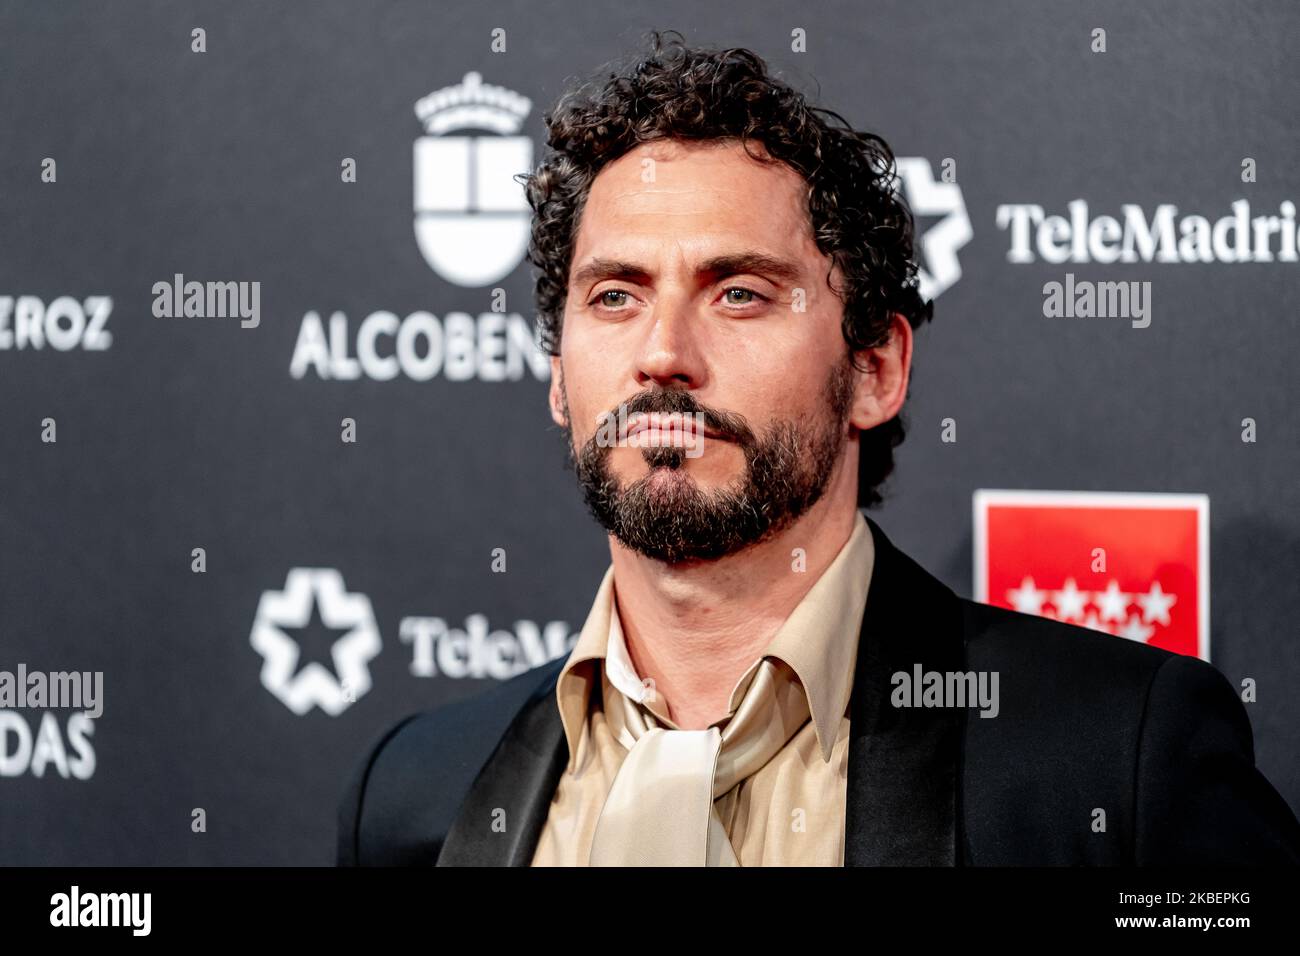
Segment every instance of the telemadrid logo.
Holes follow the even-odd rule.
[[[1048,215],[1043,206],[1029,203],[999,205],[996,212],[997,228],[1009,231],[1010,245],[1006,259],[1013,264],[1032,263],[1039,259],[1049,263],[1235,263],[1298,262],[1296,205],[1290,200],[1280,202],[1277,215],[1251,216],[1250,202],[1242,198],[1231,203],[1230,212],[1215,219],[1196,213],[1180,215],[1176,204],[1158,204],[1150,217],[1138,203],[1121,204],[1119,216],[1091,214],[1087,201],[1081,198],[1068,202],[1065,215]]]
[[[383,647],[370,599],[364,594],[347,592],[341,573],[337,569],[300,567],[289,570],[283,590],[265,590],[259,601],[249,641],[264,659],[260,677],[263,687],[300,717],[317,707],[336,717],[373,687],[368,665]],[[411,646],[410,674],[424,679],[433,677],[507,680],[569,653],[578,637],[565,621],[551,621],[543,625],[528,619],[514,621],[513,630],[491,628],[486,614],[469,614],[462,630],[440,617],[404,616],[397,625],[401,642]],[[313,617],[326,629],[343,633],[328,647],[332,668],[317,661],[302,664],[302,648],[292,633],[312,627]]]
[[[347,593],[339,570],[320,568],[294,568],[289,571],[283,591],[265,591],[261,597],[250,637],[252,645],[265,659],[260,675],[263,686],[300,717],[316,707],[335,717],[372,688],[368,664],[381,650],[381,640],[371,604],[366,595]],[[300,646],[285,630],[308,627],[315,606],[325,627],[346,632],[330,647],[335,673],[314,660],[299,669]]]
[[[915,216],[938,217],[939,221],[919,235],[916,245],[924,260],[918,271],[918,290],[922,299],[929,300],[936,298],[958,281],[962,274],[957,253],[974,235],[960,187],[956,182],[935,181],[929,160],[922,157],[900,157],[895,161],[905,200]]]

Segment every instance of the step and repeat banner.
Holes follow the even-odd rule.
[[[0,864],[332,864],[337,799],[365,747],[401,716],[470,695],[568,652],[608,562],[606,539],[586,513],[546,404],[550,364],[534,343],[528,207],[514,177],[544,156],[544,115],[571,81],[644,47],[648,29],[678,29],[692,45],[749,47],[813,100],[887,140],[898,156],[899,187],[916,213],[921,280],[936,317],[918,336],[906,441],[876,519],[895,542],[961,594],[1211,660],[1244,695],[1262,771],[1300,810],[1300,374],[1296,57],[1300,10],[1283,4],[1040,4],[665,2],[616,9],[571,3],[6,3],[0,10],[0,807]]]

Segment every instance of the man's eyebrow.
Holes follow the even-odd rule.
[[[796,263],[757,251],[747,251],[740,253],[720,256],[710,259],[703,264],[700,271],[715,278],[738,274],[749,273],[760,275],[766,278],[798,281],[804,272]]]
[[[576,271],[570,281],[570,286],[579,287],[606,279],[622,279],[641,282],[649,278],[650,272],[637,264],[622,260],[595,258]]]
[[[746,251],[738,253],[716,256],[702,263],[697,272],[713,280],[730,275],[751,273],[775,280],[797,281],[804,271],[793,262],[757,251]],[[626,260],[595,258],[581,267],[573,274],[570,284],[577,287],[607,279],[620,279],[643,282],[650,278],[651,272],[644,267]]]

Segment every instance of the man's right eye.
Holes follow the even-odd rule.
[[[618,307],[624,304],[629,294],[625,291],[612,289],[606,290],[597,295],[592,304],[598,304],[611,307]],[[624,298],[616,302],[612,302],[606,297],[610,296],[620,296]]]

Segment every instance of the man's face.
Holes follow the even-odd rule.
[[[804,180],[787,166],[758,164],[736,143],[690,144],[662,141],[641,146],[604,168],[593,182],[582,216],[571,266],[559,357],[553,361],[551,405],[556,422],[568,427],[575,470],[594,515],[624,546],[669,563],[723,557],[785,528],[818,500],[836,468],[842,468],[856,374],[849,365],[841,325],[843,303],[826,285],[832,262],[816,248],[807,217]],[[644,413],[682,413],[670,420]]]

